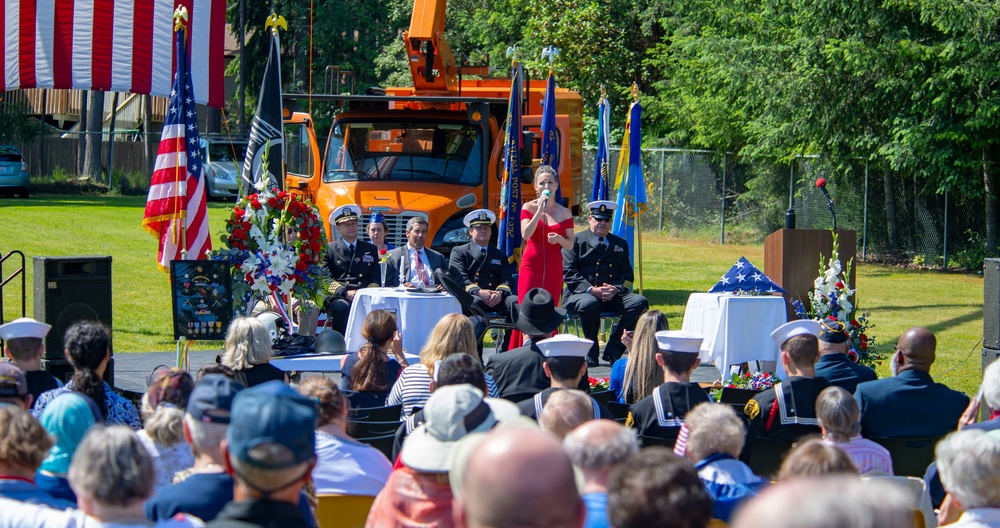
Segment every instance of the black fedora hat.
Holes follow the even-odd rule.
[[[528,336],[546,335],[557,329],[564,320],[567,314],[565,309],[555,307],[553,298],[547,290],[540,288],[533,288],[526,293],[521,303],[517,304],[513,314],[516,328]]]

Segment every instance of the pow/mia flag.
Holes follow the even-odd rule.
[[[788,293],[770,279],[744,257],[741,257],[708,293],[720,293],[735,292],[761,294]]]
[[[244,196],[256,192],[255,185],[261,180],[268,177],[271,181],[271,186],[281,190],[284,183],[284,167],[283,163],[284,153],[281,88],[280,57],[280,44],[277,32],[273,32],[270,52],[264,73],[257,108],[252,122],[249,140],[240,183],[240,195]],[[267,163],[263,165],[265,158]]]

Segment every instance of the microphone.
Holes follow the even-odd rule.
[[[822,191],[828,202],[828,207],[830,211],[833,218],[833,229],[837,231],[837,222],[833,199],[829,193],[826,187],[826,182],[825,178],[818,178],[815,183],[816,187]]]
[[[548,200],[551,195],[551,192],[547,189],[542,192],[542,201],[543,209],[546,205]]]

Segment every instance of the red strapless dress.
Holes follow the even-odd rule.
[[[561,307],[561,295],[563,287],[563,266],[562,249],[560,245],[548,243],[548,233],[554,232],[564,236],[568,230],[572,231],[574,224],[572,217],[557,224],[547,224],[540,221],[537,226],[531,238],[527,240],[525,249],[521,256],[518,279],[518,302],[522,301],[525,295],[530,289],[538,287],[543,288],[550,293],[557,307]],[[510,348],[522,347],[523,337],[520,332],[515,330],[511,338]],[[520,220],[531,220],[532,213],[522,208]]]

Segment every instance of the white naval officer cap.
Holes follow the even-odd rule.
[[[703,335],[674,330],[656,331],[655,336],[659,350],[666,352],[689,354],[698,354],[703,340]]]
[[[821,326],[818,321],[802,319],[788,322],[774,330],[771,334],[772,340],[773,338],[779,348],[790,338],[801,335],[809,335],[818,336],[820,332]]]
[[[351,220],[359,220],[361,213],[361,208],[354,204],[346,204],[336,208],[331,214],[329,219],[331,224],[339,224],[339,223]]]
[[[593,341],[575,336],[571,334],[558,334],[550,338],[539,341],[536,344],[545,358],[562,357],[577,357],[584,358],[593,345]]]
[[[26,317],[22,317],[0,326],[0,339],[6,340],[20,338],[33,338],[44,339],[51,328],[51,325],[37,321],[31,318]]]
[[[477,225],[491,225],[496,221],[496,216],[493,211],[486,209],[477,209],[467,214],[464,218],[464,223],[466,227],[471,227]]]

